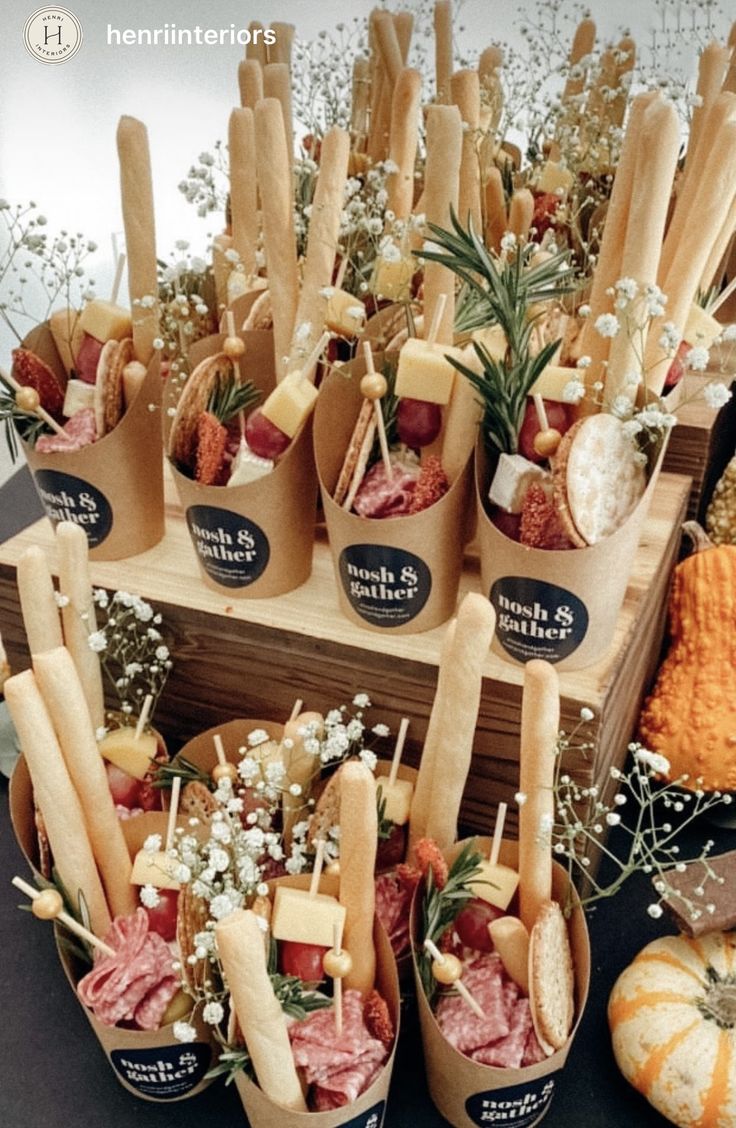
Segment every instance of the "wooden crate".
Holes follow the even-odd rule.
[[[673,429],[663,463],[664,471],[685,475],[693,479],[687,511],[687,518],[702,521],[713,489],[734,452],[734,437],[736,433],[736,395],[720,411],[709,407],[699,393],[703,385],[715,380],[727,383],[733,378],[718,371],[701,376],[687,376],[683,398],[698,397],[675,409],[679,422]]]
[[[407,755],[409,763],[417,763],[435,688],[442,627],[420,635],[386,636],[353,626],[339,613],[329,548],[322,538],[316,545],[313,576],[300,590],[271,600],[233,599],[210,590],[201,582],[183,519],[169,490],[166,539],[155,548],[126,562],[92,563],[94,585],[131,591],[152,600],[163,613],[165,628],[171,632],[175,666],[155,719],[173,747],[208,727],[240,715],[284,719],[299,696],[308,708],[324,710],[350,701],[358,690],[367,692],[374,703],[374,721],[383,720],[395,731],[402,714],[411,717]],[[611,650],[601,662],[585,671],[561,673],[563,727],[568,731],[577,723],[582,705],[596,713],[590,728],[596,747],[589,760],[573,756],[566,768],[581,781],[603,783],[612,764],[621,765],[644,693],[659,659],[670,572],[678,551],[680,525],[688,498],[689,480],[664,473],[658,483]],[[515,825],[514,794],[518,787],[518,752],[522,669],[488,654],[474,756],[462,816],[468,828],[488,832],[491,806],[503,799],[511,802],[511,831]],[[14,670],[28,663],[15,582],[15,566],[23,549],[40,543],[56,566],[50,523],[43,519],[0,547],[0,625]],[[479,566],[471,553],[467,561],[460,592],[479,588]]]

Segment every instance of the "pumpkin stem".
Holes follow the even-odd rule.
[[[686,521],[682,526],[682,532],[690,538],[696,553],[716,547],[710,539],[705,531],[699,523],[695,521]]]
[[[704,998],[700,1000],[699,1008],[704,1016],[715,1021],[721,1029],[732,1029],[736,1024],[736,983],[720,980],[710,986]]]

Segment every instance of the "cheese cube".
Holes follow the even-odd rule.
[[[132,335],[132,324],[129,311],[108,301],[100,299],[94,299],[87,304],[80,315],[79,324],[82,331],[95,339],[104,343],[110,340],[121,340]]]
[[[385,804],[383,814],[385,818],[398,825],[405,825],[409,819],[412,798],[414,790],[414,785],[411,781],[397,778],[393,785],[389,783],[388,777],[376,777],[377,796],[381,803]]]
[[[546,477],[545,471],[539,466],[525,459],[522,455],[501,453],[489,491],[489,500],[509,513],[516,514],[521,512],[525,495],[531,484]]]
[[[49,318],[49,328],[62,364],[67,374],[75,369],[75,358],[82,341],[84,333],[80,323],[80,316],[77,310],[66,308],[52,312]]]
[[[703,308],[697,305],[693,304],[690,309],[683,333],[683,339],[692,347],[701,347],[710,349],[714,342],[723,332],[723,325],[719,322]]]
[[[519,874],[510,867],[499,864],[493,865],[488,861],[482,861],[480,865],[481,873],[468,884],[473,895],[502,910],[506,911],[513,897],[519,882]]]
[[[151,767],[151,761],[155,758],[157,751],[157,738],[151,733],[144,733],[136,740],[134,727],[124,727],[109,732],[99,744],[100,754],[108,761],[138,780],[143,780]]]
[[[130,882],[135,885],[151,885],[159,889],[166,889],[179,890],[180,884],[173,875],[175,868],[178,864],[176,860],[170,857],[163,851],[147,851],[141,848],[134,859]]]
[[[263,404],[262,413],[270,422],[290,438],[294,436],[312,411],[317,398],[318,392],[314,385],[298,373],[292,373],[277,385]]]
[[[499,363],[504,359],[508,347],[504,331],[498,324],[484,329],[476,330],[471,334],[471,340],[477,343],[486,350],[493,359]],[[471,348],[472,356],[476,356],[475,351]]]
[[[254,454],[243,440],[233,462],[231,474],[227,482],[228,488],[249,483],[255,481],[271,472],[275,466],[272,459],[264,459]]]
[[[542,371],[529,392],[529,397],[538,394],[545,399],[558,402],[566,402],[563,394],[566,386],[572,381],[585,383],[583,369],[561,366],[549,365]]]
[[[464,358],[461,350],[437,343],[433,344],[417,338],[409,338],[401,348],[395,384],[395,395],[401,398],[408,398],[445,405],[450,401],[455,375],[455,369],[446,357],[452,356],[459,360]]]
[[[275,939],[331,947],[333,942],[334,925],[343,926],[345,919],[345,907],[334,897],[323,894],[310,895],[308,891],[279,886],[276,890],[271,925],[272,933]]]
[[[67,381],[63,406],[63,414],[68,418],[80,410],[90,408],[94,409],[95,401],[95,386],[84,381],[72,378]]]
[[[572,171],[556,162],[548,160],[543,167],[536,187],[538,192],[550,194],[562,195],[567,193],[572,185],[574,179]]]
[[[401,255],[396,248],[397,256],[392,255],[386,256],[380,254],[376,261],[371,286],[372,292],[391,301],[398,302],[406,301],[410,296],[410,285],[416,269],[416,263],[412,255]]]
[[[363,330],[366,314],[365,307],[361,301],[347,291],[331,288],[331,292],[328,298],[325,316],[325,324],[328,329],[343,337],[349,338],[357,336]]]

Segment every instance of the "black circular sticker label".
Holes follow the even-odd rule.
[[[381,1101],[372,1107],[367,1111],[341,1124],[341,1128],[381,1128],[383,1122],[385,1106],[385,1102]]]
[[[432,583],[431,573],[424,561],[410,552],[386,546],[363,544],[354,544],[344,549],[340,555],[339,572],[344,591],[353,609],[366,621],[376,626],[388,628],[402,625],[414,619],[424,607],[430,594]]]
[[[268,540],[259,526],[240,515],[229,510],[197,504],[186,511],[186,519],[195,550],[202,565],[210,579],[224,587],[235,588],[248,586],[260,577],[269,562],[270,548]]]
[[[82,527],[87,535],[90,548],[94,548],[105,540],[110,532],[113,521],[112,509],[105,495],[88,482],[68,474],[42,468],[34,473],[36,488],[47,515],[54,525],[62,521],[69,521]]]
[[[556,1073],[537,1080],[519,1085],[495,1089],[475,1094],[468,1098],[465,1107],[469,1117],[475,1125],[482,1126],[494,1125],[515,1128],[528,1128],[539,1120],[547,1111],[554,1094]]]
[[[148,1049],[132,1049],[112,1050],[110,1056],[113,1066],[124,1081],[143,1095],[160,1100],[172,1100],[182,1097],[197,1086],[209,1069],[212,1053],[210,1045],[202,1043],[187,1043]]]
[[[569,656],[580,646],[587,632],[589,617],[585,604],[571,592],[554,584],[526,577],[504,576],[493,583],[489,597],[497,614],[496,634],[502,646],[510,656],[522,663],[532,659],[544,659],[553,664]]]

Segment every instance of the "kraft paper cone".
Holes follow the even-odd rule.
[[[238,750],[242,748],[248,748],[248,735],[258,729],[262,729],[268,734],[269,739],[280,742],[283,736],[284,724],[258,719],[236,719],[209,729],[193,738],[180,749],[178,755],[194,764],[201,771],[209,773],[218,762],[213,739],[217,733],[221,736],[226,757],[229,762],[237,763],[239,759]]]
[[[476,493],[481,564],[481,588],[493,604],[498,617],[492,650],[506,660],[520,665],[539,657],[564,669],[578,670],[596,663],[611,645],[639,541],[667,445],[667,434],[642,498],[625,523],[613,534],[594,546],[558,551],[535,549],[517,543],[498,530],[485,511],[490,476],[488,458],[481,439],[476,447]]]
[[[315,457],[341,609],[349,620],[367,629],[400,633],[427,631],[441,624],[454,613],[462,568],[466,514],[470,504],[472,450],[468,448],[468,463],[443,498],[424,511],[410,516],[375,520],[344,511],[331,499],[363,398],[359,388],[360,379],[365,373],[365,361],[361,358],[332,373],[325,379],[316,408],[314,423]],[[376,356],[376,367],[380,369],[381,357]]]
[[[23,447],[38,493],[47,515],[55,526],[62,519],[81,525],[87,533],[92,560],[119,560],[142,553],[159,542],[164,534],[163,469],[160,408],[162,394],[159,357],[156,353],[148,366],[145,379],[136,397],[114,430],[96,442],[78,451],[42,454],[23,442]],[[61,377],[63,372],[48,325],[44,323],[30,333],[22,345],[38,355]]]
[[[440,1112],[454,1128],[473,1128],[496,1124],[512,1124],[517,1128],[530,1128],[543,1118],[552,1100],[560,1072],[564,1066],[587,1000],[590,975],[590,947],[584,913],[578,903],[568,924],[575,972],[575,1022],[568,1041],[560,1050],[536,1065],[514,1069],[502,1069],[479,1064],[454,1049],[442,1034],[424,993],[415,960],[414,969],[427,1081],[432,1100]],[[553,863],[553,894],[562,903],[568,887],[567,874],[557,863]],[[500,853],[500,862],[518,869],[518,847],[516,842],[503,840]],[[417,939],[420,924],[419,892],[412,906],[411,934]],[[490,848],[490,838],[477,838],[478,847],[487,855]],[[450,863],[457,855],[465,843],[459,842],[445,856]]]
[[[369,342],[374,353],[385,351],[387,346],[398,333],[407,329],[408,324],[405,303],[392,303],[385,306],[367,320],[364,330],[360,338],[361,346],[365,341]],[[419,312],[419,307],[413,306],[413,313],[416,318]]]
[[[83,972],[64,944],[65,937],[57,924],[55,928],[57,951],[68,981],[117,1079],[124,1088],[140,1099],[158,1103],[180,1101],[196,1095],[212,1084],[205,1076],[214,1063],[216,1049],[211,1028],[203,1022],[197,1010],[185,1018],[196,1029],[196,1041],[183,1043],[177,1041],[173,1033],[173,1022],[155,1031],[139,1031],[103,1025],[78,999],[76,985]]]
[[[311,573],[316,510],[317,486],[312,451],[311,420],[307,421],[271,473],[254,482],[239,486],[204,486],[180,473],[172,464],[172,473],[205,584],[232,597],[258,598],[275,596],[291,591],[306,581]],[[264,400],[275,383],[273,338],[270,332],[256,331],[242,335],[247,350],[241,361],[241,372],[263,391]],[[220,351],[224,337],[216,334],[195,344],[190,355],[193,368],[203,359]]]
[[[236,1074],[235,1081],[251,1128],[380,1128],[384,1125],[388,1095],[399,1032],[400,1010],[399,986],[395,961],[386,934],[377,919],[374,923],[374,940],[376,947],[376,987],[387,1003],[395,1031],[394,1043],[389,1058],[377,1078],[359,1098],[348,1106],[325,1112],[295,1112],[273,1103],[253,1081],[242,1072]],[[310,874],[278,879],[270,884],[309,889]],[[338,879],[323,873],[319,887],[319,892],[338,895]]]
[[[38,840],[34,817],[34,804],[32,784],[24,756],[21,754],[16,762],[10,781],[9,790],[9,808],[11,821],[16,841],[21,852],[36,878],[41,877]]]

